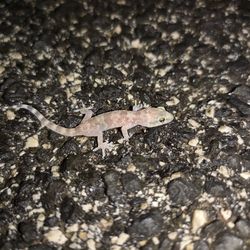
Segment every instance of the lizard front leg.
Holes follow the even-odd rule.
[[[87,108],[82,108],[75,111],[79,111],[83,116],[84,114],[83,120],[82,118],[81,124],[84,123],[92,117],[93,113],[93,111]]]

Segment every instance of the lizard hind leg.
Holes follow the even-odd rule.
[[[111,150],[113,147],[113,143],[103,142],[103,133],[99,134],[97,139],[98,141],[98,146],[92,151],[96,151],[100,149],[102,150],[102,158],[104,158],[106,154],[106,150]]]
[[[129,127],[123,126],[121,129],[123,137],[125,141],[128,141],[130,137],[128,133],[128,131]]]

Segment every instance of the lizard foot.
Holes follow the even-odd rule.
[[[96,151],[100,149],[102,150],[102,158],[104,158],[106,154],[105,150],[111,150],[114,146],[114,144],[112,142],[108,143],[109,142],[104,142],[100,145],[97,146],[99,147],[97,147],[92,151]]]
[[[93,107],[93,106],[86,107],[84,103],[81,101],[78,103],[77,102],[77,107],[79,108],[75,109],[75,112],[80,112],[81,114],[85,114],[90,111],[92,111]]]
[[[83,107],[75,110],[73,111],[78,112],[84,115],[88,112],[92,110],[93,107],[92,106],[90,107]]]

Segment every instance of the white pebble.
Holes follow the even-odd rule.
[[[195,233],[203,226],[208,222],[208,218],[207,213],[205,210],[202,210],[198,209],[194,211],[192,219],[192,232]]]
[[[39,146],[38,136],[36,135],[34,135],[28,138],[27,139],[25,145],[25,149],[28,148],[34,148]]]
[[[199,141],[199,139],[197,138],[193,138],[195,139],[191,139],[188,143],[190,146],[195,147],[198,145]]]
[[[169,106],[175,106],[181,101],[179,99],[174,96],[172,97],[171,97],[169,101],[166,102],[166,105]]]
[[[14,120],[16,116],[14,112],[12,110],[8,110],[6,111],[7,119],[10,120]]]
[[[180,37],[180,33],[176,31],[175,31],[170,34],[170,35],[173,40],[178,40]]]
[[[222,133],[228,133],[226,134],[232,133],[232,128],[228,126],[224,125],[223,125],[219,127],[218,131]]]
[[[88,249],[91,250],[96,250],[96,248],[95,241],[93,239],[89,239],[87,242]]]
[[[122,245],[128,240],[130,236],[127,234],[123,232],[119,235],[119,236],[117,240],[116,244],[121,245]]]
[[[200,124],[194,120],[193,119],[189,119],[188,122],[191,126],[191,127],[195,129],[201,126],[200,125]]]
[[[51,230],[47,233],[44,235],[46,239],[50,242],[56,243],[57,244],[62,245],[68,240],[62,232],[58,229],[56,229],[52,230],[54,229]]]

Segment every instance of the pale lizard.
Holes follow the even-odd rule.
[[[98,146],[93,150],[95,151],[101,148],[103,157],[105,156],[105,150],[111,148],[110,143],[103,142],[103,132],[110,129],[117,128],[121,127],[122,134],[125,140],[129,139],[128,129],[140,125],[146,127],[154,127],[166,124],[170,122],[174,119],[173,115],[161,107],[155,108],[151,107],[143,108],[133,108],[133,111],[121,110],[107,112],[96,116],[92,117],[93,113],[90,109],[85,109],[81,110],[85,115],[80,124],[73,128],[66,128],[58,125],[50,121],[46,118],[37,110],[31,106],[26,104],[21,104],[12,106],[12,108],[17,109],[25,109],[29,111],[37,117],[41,124],[41,127],[46,127],[59,134],[66,136],[78,136],[97,137]]]

